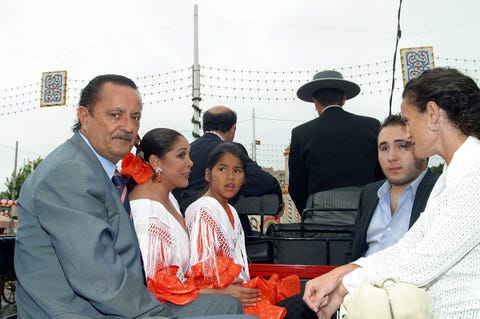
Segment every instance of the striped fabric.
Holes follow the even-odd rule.
[[[116,170],[113,177],[112,176],[112,181],[116,188],[120,196],[120,198],[126,211],[130,217],[131,219],[131,212],[130,203],[127,194],[127,189],[123,179],[122,175]]]

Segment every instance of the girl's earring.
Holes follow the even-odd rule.
[[[161,175],[163,171],[161,168],[157,168],[155,169],[156,177],[156,181],[159,183],[163,182],[162,181],[162,175]]]

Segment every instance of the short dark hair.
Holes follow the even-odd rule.
[[[237,121],[237,114],[232,110],[228,109],[219,113],[214,113],[209,110],[206,111],[203,116],[203,132],[210,131],[216,131],[224,133],[228,132]]]
[[[216,146],[210,153],[207,160],[207,164],[206,168],[207,168],[211,171],[216,164],[217,164],[221,157],[227,153],[230,153],[237,157],[240,161],[245,174],[246,174],[247,164],[247,156],[243,150],[238,146],[234,143],[230,142],[223,142]]]
[[[390,115],[384,120],[379,129],[379,133],[383,128],[390,126],[401,126],[406,127],[406,124],[404,120],[402,119],[400,114],[393,114],[391,115]]]
[[[402,97],[407,103],[414,105],[417,110],[423,114],[426,110],[428,101],[434,101],[439,107],[445,111],[450,122],[458,128],[463,134],[480,138],[480,90],[474,80],[455,69],[446,67],[439,67],[425,71],[417,78],[411,80],[407,83],[403,92]]]
[[[122,75],[110,74],[100,75],[91,80],[81,91],[79,100],[78,107],[82,106],[86,108],[91,115],[94,115],[93,110],[96,102],[98,102],[101,91],[103,85],[108,82],[113,83],[118,85],[122,85],[130,87],[138,91],[138,88],[134,81]],[[81,129],[81,123],[78,117],[72,128],[75,133]]]
[[[318,103],[325,107],[331,105],[340,105],[343,101],[345,94],[342,90],[333,88],[327,88],[323,89],[320,89],[315,91],[312,95],[312,97],[316,99]]]

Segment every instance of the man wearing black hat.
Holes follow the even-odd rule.
[[[361,186],[384,177],[378,164],[376,140],[380,124],[377,119],[357,115],[347,112],[342,108],[346,100],[350,99],[359,94],[360,88],[357,84],[343,79],[342,74],[336,71],[323,71],[316,74],[312,80],[298,89],[297,96],[307,102],[313,102],[318,113],[319,117],[293,129],[291,138],[289,162],[289,192],[299,212],[305,208],[308,196],[317,192],[348,186]]]

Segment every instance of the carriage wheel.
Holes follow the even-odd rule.
[[[15,291],[16,289],[16,282],[14,281],[6,281],[4,287],[2,294],[3,299],[9,304],[14,304],[16,301]]]

